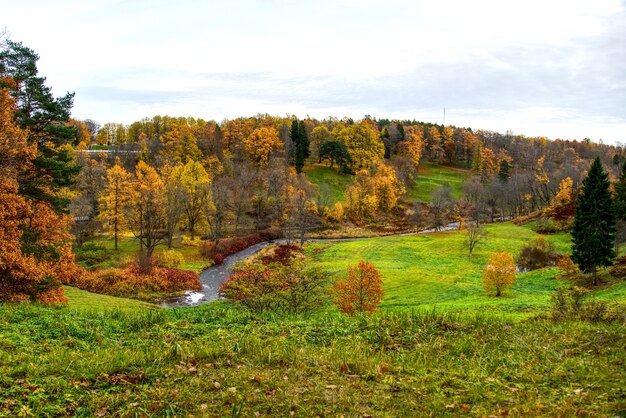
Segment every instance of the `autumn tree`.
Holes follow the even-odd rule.
[[[61,284],[73,271],[73,256],[71,252],[70,235],[66,232],[70,226],[68,217],[57,214],[51,203],[45,200],[34,201],[23,194],[19,188],[18,178],[33,168],[38,155],[37,146],[28,140],[28,132],[14,121],[15,101],[10,97],[8,89],[0,89],[0,243],[0,300],[9,301],[19,301],[30,300],[48,303],[61,303],[66,301]],[[2,83],[10,83],[5,78]]]
[[[151,260],[154,249],[166,239],[165,227],[166,221],[165,206],[163,200],[163,182],[156,170],[140,160],[135,169],[136,178],[131,184],[132,194],[125,208],[125,218],[134,235],[139,239],[142,267],[148,271],[151,267]]]
[[[252,133],[243,140],[243,144],[245,152],[249,160],[263,167],[268,166],[270,154],[281,146],[281,142],[279,138],[278,131],[273,127],[263,127],[253,130]]]
[[[398,144],[398,155],[406,156],[410,158],[416,171],[419,166],[420,160],[422,155],[422,151],[424,144],[422,127],[416,126],[407,126],[404,131],[406,140]]]
[[[574,223],[572,230],[573,251],[572,260],[578,264],[583,271],[592,273],[594,285],[598,283],[597,274],[597,267],[610,266],[614,257],[615,223],[615,217],[611,194],[609,188],[608,176],[604,171],[600,160],[597,156],[593,162],[587,176],[584,180],[582,190],[577,198]]]
[[[366,168],[374,162],[384,159],[384,145],[375,124],[371,123],[367,119],[346,127],[337,127],[332,132],[334,139],[344,142],[352,159],[353,164],[358,168]]]
[[[485,290],[489,292],[495,290],[497,297],[501,296],[502,292],[510,288],[514,284],[516,275],[516,267],[513,261],[512,255],[507,252],[497,252],[492,254],[488,264],[483,271],[483,282]]]
[[[319,163],[322,163],[321,148],[322,144],[327,141],[331,141],[333,139],[331,133],[325,125],[321,125],[316,127],[311,131],[310,138],[310,146],[313,157],[317,157]]]
[[[345,278],[336,282],[334,288],[335,298],[334,303],[340,311],[352,317],[356,313],[369,315],[376,311],[381,301],[384,294],[382,287],[382,281],[380,273],[374,264],[366,260],[362,260],[355,266],[347,266],[347,274]]]
[[[180,204],[183,208],[184,217],[190,232],[192,241],[195,238],[195,233],[196,225],[200,222],[203,217],[204,211],[212,204],[211,197],[211,178],[201,163],[191,160],[183,166],[181,164],[173,169],[172,176],[183,186],[182,197]]]
[[[131,175],[123,168],[119,164],[115,164],[112,168],[106,170],[106,185],[103,191],[102,200],[104,209],[101,213],[102,217],[106,220],[110,230],[113,234],[114,238],[114,249],[118,250],[118,234],[125,228],[123,212],[123,208],[130,204],[132,193],[129,188],[131,183]]]
[[[165,224],[166,242],[168,249],[172,248],[174,234],[178,231],[182,218],[184,206],[180,203],[185,199],[185,189],[173,167],[167,165],[161,169],[161,174],[164,184],[164,189],[165,219]]]

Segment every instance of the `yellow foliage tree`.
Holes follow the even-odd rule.
[[[501,296],[502,292],[508,289],[514,284],[516,276],[516,267],[513,261],[513,257],[507,252],[497,252],[492,254],[488,264],[483,271],[483,282],[485,290],[489,292],[495,290],[497,297]]]
[[[280,147],[281,143],[278,132],[275,127],[262,127],[252,131],[252,133],[243,140],[244,150],[249,160],[263,167],[268,166],[270,153],[276,150]]]
[[[404,156],[409,157],[415,169],[417,170],[419,165],[422,154],[422,150],[424,145],[423,130],[418,126],[409,125],[409,126],[404,127],[405,136],[406,140],[398,144],[398,154]]]
[[[132,194],[129,188],[131,176],[125,169],[117,164],[107,170],[107,183],[104,190],[102,198],[104,209],[101,213],[102,218],[108,223],[109,229],[113,234],[114,238],[114,249],[118,250],[118,233],[122,231],[125,226],[123,212],[123,208],[129,204]]]

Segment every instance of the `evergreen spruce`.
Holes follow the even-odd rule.
[[[583,182],[583,188],[577,199],[574,224],[572,232],[573,248],[572,260],[578,264],[582,270],[593,274],[593,283],[597,285],[597,268],[611,265],[614,257],[615,223],[615,217],[613,204],[609,187],[608,175],[604,172],[600,159],[596,158],[593,162],[587,176]]]
[[[294,163],[297,173],[301,173],[305,161],[309,156],[309,143],[304,122],[305,121],[292,120],[290,136],[295,148],[294,159]]]
[[[509,164],[507,160],[502,160],[500,164],[500,166],[498,176],[502,182],[507,182],[510,176],[510,168]]]
[[[615,189],[614,202],[615,214],[617,218],[621,220],[626,221],[626,161],[622,167],[620,177],[617,183],[615,183],[614,188]]]
[[[35,52],[19,43],[7,40],[5,48],[0,53],[0,88],[9,88],[16,101],[15,119],[19,126],[29,130],[28,141],[37,144],[39,155],[33,162],[33,168],[28,174],[19,179],[20,192],[34,201],[47,201],[59,214],[66,211],[69,201],[58,193],[60,189],[71,185],[81,169],[73,163],[71,152],[62,145],[71,144],[76,137],[75,127],[69,123],[74,93],[67,93],[64,97],[54,98],[50,88],[45,85],[45,77],[38,76],[36,63],[39,57]]]

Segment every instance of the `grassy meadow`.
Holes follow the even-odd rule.
[[[305,250],[314,264],[328,271],[344,271],[347,264],[355,264],[362,259],[370,260],[378,267],[383,277],[385,294],[382,304],[383,308],[436,308],[446,310],[471,310],[518,314],[532,313],[534,308],[545,307],[549,302],[550,296],[560,282],[555,279],[558,270],[552,268],[519,274],[514,287],[501,298],[495,298],[485,293],[482,287],[482,272],[492,252],[507,251],[516,256],[522,246],[537,235],[531,229],[506,223],[486,226],[487,237],[483,243],[479,244],[472,257],[468,257],[468,251],[464,248],[465,234],[459,230],[422,235],[380,238],[328,243],[310,243]],[[568,253],[570,244],[568,233],[547,236],[561,253]]]
[[[408,190],[406,198],[409,200],[418,200],[422,202],[430,202],[432,193],[436,188],[441,186],[446,183],[450,185],[453,198],[456,200],[460,199],[463,182],[472,175],[471,171],[463,169],[446,166],[438,165],[426,162],[422,162],[418,169],[418,175],[415,181],[414,187]]]
[[[323,184],[327,185],[330,191],[330,197],[329,206],[331,206],[338,202],[345,202],[345,192],[348,186],[354,177],[353,175],[341,173],[338,168],[331,168],[327,166],[319,164],[312,165],[304,167],[303,171],[311,183],[320,186]]]

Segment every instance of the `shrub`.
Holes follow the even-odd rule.
[[[557,260],[556,265],[562,271],[559,277],[564,278],[571,278],[575,276],[579,271],[578,267],[571,259],[570,255],[565,255]]]
[[[542,236],[538,236],[522,248],[518,257],[517,263],[520,268],[528,270],[533,270],[549,266],[553,266],[560,256],[556,251],[554,244]]]
[[[260,260],[263,264],[268,265],[274,263],[278,263],[285,266],[291,264],[292,260],[297,257],[303,255],[303,250],[299,246],[295,245],[279,245],[272,249],[274,250],[270,253],[260,257]]]
[[[601,322],[626,321],[626,311],[625,307],[616,304],[610,305],[605,301],[587,300],[590,291],[576,286],[572,288],[563,288],[557,289],[551,298],[552,303],[551,308],[552,317],[555,321],[566,320],[579,320],[595,322]]]
[[[261,263],[242,264],[219,289],[221,295],[240,304],[253,311],[261,312],[284,313],[298,314],[310,311],[324,304],[327,298],[326,288],[328,281],[328,275],[320,270],[305,270],[303,262],[295,261],[290,265],[275,264],[265,265]]]
[[[622,257],[614,260],[614,264],[609,271],[609,272],[613,277],[617,278],[621,278],[626,276],[626,257]]]
[[[501,296],[502,292],[510,288],[515,283],[516,268],[511,255],[506,252],[497,252],[492,254],[488,264],[483,271],[483,277],[484,287],[486,291],[490,291],[495,290],[497,297]]]
[[[149,293],[169,293],[186,290],[200,290],[202,286],[197,273],[191,271],[169,268],[153,267],[150,273],[144,273],[139,263],[134,262],[122,268],[105,269],[94,271],[89,271],[85,269],[80,269],[65,283],[89,291],[123,297],[135,297]]]
[[[376,311],[381,301],[384,294],[382,287],[382,280],[379,272],[373,263],[362,259],[357,266],[347,266],[347,274],[344,280],[337,281],[334,286],[335,300],[334,302],[338,309],[348,315],[352,316],[356,313],[364,313],[368,315]]]
[[[91,268],[97,264],[107,260],[110,256],[110,251],[100,244],[92,241],[90,242],[85,242],[82,246],[74,248],[75,257],[77,264],[87,268]]]
[[[162,253],[159,257],[158,262],[162,267],[177,267],[184,263],[185,260],[183,255],[181,252],[171,249],[173,250],[167,250]]]

